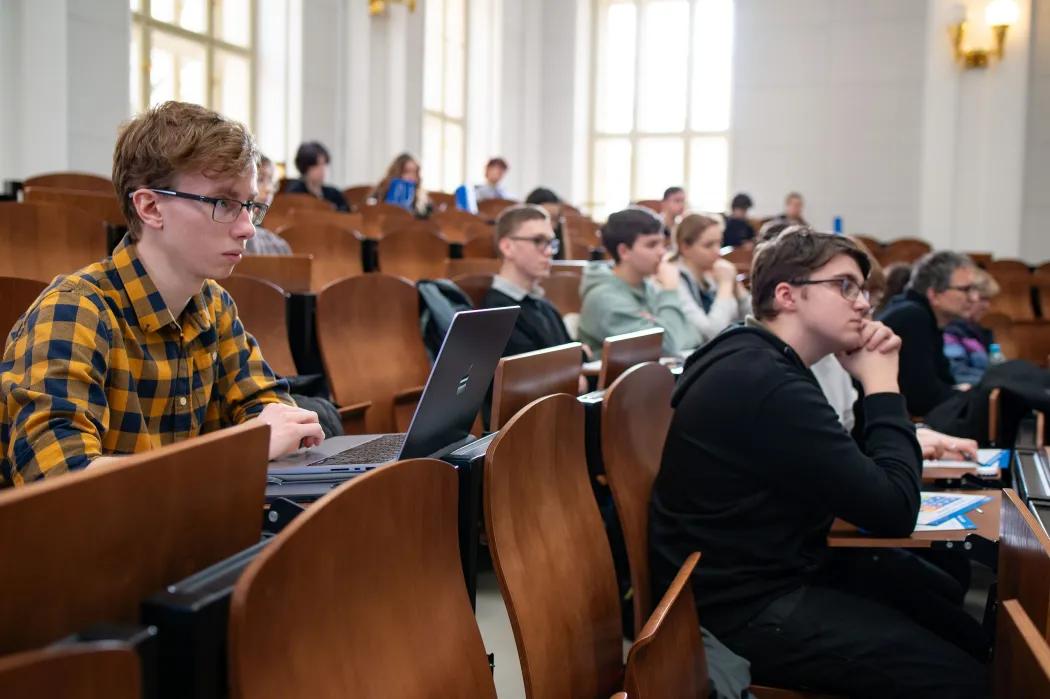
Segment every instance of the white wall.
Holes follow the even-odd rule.
[[[0,55],[4,62],[3,94],[8,96],[0,126],[0,178],[23,178],[29,175],[52,170],[79,170],[104,174],[110,173],[113,143],[119,125],[127,116],[129,100],[129,66],[130,18],[125,4],[101,1],[79,2],[72,0],[8,0],[0,4]]]
[[[777,214],[788,191],[799,190],[806,198],[806,216],[812,225],[829,230],[834,216],[842,216],[847,230],[891,238],[918,233],[920,141],[923,85],[922,65],[925,53],[925,3],[912,0],[794,0],[737,0],[736,7],[730,191],[750,193],[760,214]]]
[[[1022,214],[1021,251],[1023,258],[1034,262],[1050,260],[1050,2],[1034,2],[1032,22],[1033,38],[1030,65],[1025,151],[1026,155],[1024,174],[1024,194]]]

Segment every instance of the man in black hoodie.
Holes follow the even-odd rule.
[[[920,559],[895,549],[871,555],[831,556],[825,540],[836,516],[878,535],[907,536],[915,526],[920,500],[921,454],[897,384],[899,340],[888,328],[867,318],[870,309],[864,284],[869,270],[868,259],[849,239],[802,229],[787,232],[758,248],[752,271],[753,311],[747,326],[722,333],[690,358],[673,398],[675,412],[652,496],[650,530],[654,595],[664,590],[690,552],[703,553],[692,584],[702,623],[735,652],[750,660],[755,682],[828,691],[859,697],[917,696],[984,697],[987,681],[983,665],[947,639],[973,632],[974,620],[926,612],[923,606],[944,610],[924,581],[937,578]],[[844,431],[808,366],[832,352],[864,388],[863,449]]]

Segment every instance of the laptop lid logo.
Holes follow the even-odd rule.
[[[473,364],[468,366],[468,367],[464,376],[459,380],[456,391],[456,395],[459,396],[463,394],[466,390],[468,385],[471,371],[473,367]]]

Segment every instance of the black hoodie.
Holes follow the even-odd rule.
[[[654,599],[659,599],[690,552],[703,553],[692,582],[702,624],[720,636],[739,627],[774,599],[818,578],[825,558],[826,540],[833,519],[838,516],[870,532],[887,536],[907,536],[913,529],[918,516],[922,456],[901,395],[884,393],[863,398],[866,454],[844,430],[814,377],[792,348],[763,327],[738,327],[720,334],[691,357],[673,395],[674,414],[653,492],[650,515],[650,536]]]

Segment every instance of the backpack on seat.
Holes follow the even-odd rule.
[[[456,313],[462,311],[474,309],[471,298],[454,283],[446,278],[435,280],[420,280],[416,285],[420,298],[420,326],[425,347],[432,362],[435,358]]]

